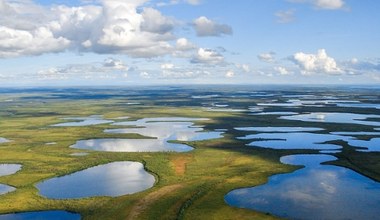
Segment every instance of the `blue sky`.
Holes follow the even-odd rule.
[[[166,84],[360,84],[380,84],[380,2],[371,0],[180,0],[77,0],[73,1],[21,0],[0,0],[0,86],[47,86]]]

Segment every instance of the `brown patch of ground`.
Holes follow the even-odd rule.
[[[171,161],[172,164],[175,172],[178,175],[184,175],[186,170],[186,164],[191,161],[191,155],[180,155],[182,156],[177,156],[172,158]]]
[[[161,188],[156,191],[150,193],[139,200],[137,202],[131,210],[127,218],[128,219],[137,219],[138,216],[147,209],[150,205],[154,203],[163,196],[171,192],[179,189],[183,187],[183,185],[181,184],[175,184],[173,185],[165,186]]]

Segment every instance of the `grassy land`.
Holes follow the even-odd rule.
[[[273,216],[249,210],[230,207],[224,201],[224,195],[233,189],[264,184],[271,175],[292,171],[298,167],[281,164],[278,159],[282,156],[297,153],[316,153],[311,150],[273,150],[246,147],[244,142],[236,140],[235,136],[241,136],[246,133],[232,129],[238,126],[301,126],[321,127],[312,123],[278,120],[276,116],[254,117],[242,113],[220,112],[207,112],[199,106],[201,101],[195,101],[180,93],[160,97],[138,93],[129,93],[124,96],[116,96],[112,93],[102,92],[102,97],[97,95],[74,98],[68,94],[51,94],[44,92],[35,92],[31,94],[11,94],[2,97],[3,101],[12,97],[13,102],[0,102],[0,136],[13,141],[0,144],[0,163],[18,163],[23,165],[22,170],[13,175],[0,177],[0,182],[16,187],[16,191],[0,196],[0,213],[4,213],[39,210],[61,209],[80,213],[84,219],[243,219],[273,219]],[[135,153],[99,152],[74,149],[68,147],[80,139],[101,138],[144,138],[136,134],[104,134],[103,129],[113,127],[109,124],[84,127],[49,127],[53,124],[63,122],[61,118],[71,116],[87,116],[99,113],[109,120],[122,116],[130,116],[130,120],[148,117],[205,117],[211,120],[196,122],[208,129],[228,129],[228,133],[224,138],[206,141],[188,142],[195,150],[185,153]],[[61,176],[96,165],[125,160],[143,162],[147,170],[156,175],[157,183],[153,188],[139,193],[112,198],[106,197],[66,200],[52,200],[41,197],[34,185],[40,181],[56,176]],[[345,151],[336,155],[340,160],[334,164],[348,167],[364,174],[376,180],[380,181],[378,153],[362,153],[354,151],[348,146],[344,146]],[[235,108],[249,106],[258,100],[242,99],[238,102],[231,98]],[[366,126],[351,126],[348,130],[371,130]],[[75,152],[90,152],[84,157],[69,156]],[[324,128],[332,130],[336,129],[337,124],[326,124]],[[127,102],[140,102],[144,105],[128,105]],[[272,111],[284,111],[284,109],[271,108]],[[56,142],[56,145],[45,145],[50,142]],[[301,111],[298,109],[290,109],[290,111]],[[228,102],[222,98],[219,102]]]

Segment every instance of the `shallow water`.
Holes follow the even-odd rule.
[[[112,196],[112,197],[136,193],[152,187],[155,182],[154,176],[145,171],[143,166],[141,163],[124,161],[125,162],[114,162],[103,165],[96,166],[64,176],[52,178],[37,184],[36,186],[42,196],[53,199],[68,199],[101,196]]]
[[[9,142],[9,140],[5,138],[0,137],[0,143],[4,143]]]
[[[230,205],[235,207],[251,209],[275,215],[281,217],[293,219],[377,219],[380,214],[380,184],[351,170],[340,167],[328,165],[320,165],[321,162],[335,160],[335,157],[326,155],[293,155],[280,158],[282,162],[290,164],[304,165],[306,167],[291,173],[272,176],[266,184],[254,187],[238,189],[229,192],[225,197],[225,201]]]
[[[49,220],[80,220],[81,216],[78,214],[65,211],[57,210],[53,210],[55,211],[42,211],[28,212],[24,212],[8,214],[1,214],[0,216],[0,220],[44,220],[42,219]]]
[[[5,184],[1,184],[0,182],[0,195],[8,193],[16,190],[17,189],[13,187]]]
[[[361,149],[357,151],[366,152],[380,152],[380,138],[373,138],[367,141],[365,140],[355,140],[357,139],[350,140],[349,139],[348,144],[355,147],[362,147],[367,148],[367,150]]]
[[[265,132],[294,132],[311,131],[318,131],[325,130],[321,128],[303,127],[237,127],[236,130],[244,131],[248,131]]]
[[[194,149],[186,144],[169,143],[163,140],[155,139],[92,139],[88,140],[82,140],[78,141],[73,145],[69,147],[80,149],[84,149],[100,151],[117,152],[148,152],[169,151],[184,152],[189,151]]]
[[[286,116],[280,116],[281,119],[291,120],[295,120],[309,122],[313,122],[334,123],[343,123],[356,124],[363,125],[376,126],[380,126],[380,122],[367,120],[365,119],[372,118],[380,118],[380,115],[374,115],[347,113],[327,113],[321,112],[319,113],[313,113],[296,115]]]
[[[223,132],[219,131],[215,131],[205,132],[201,126],[195,126],[192,121],[207,120],[203,118],[164,117],[162,118],[146,118],[135,121],[130,121],[113,123],[113,125],[126,126],[134,126],[130,128],[107,129],[103,132],[110,133],[118,133],[139,134],[147,137],[151,137],[153,139],[101,139],[81,140],[72,146],[71,147],[75,148],[95,150],[108,151],[136,152],[157,151],[172,151],[183,152],[192,150],[193,148],[185,144],[171,143],[169,141],[197,141],[213,139],[222,137]]]
[[[253,113],[249,115],[296,115],[299,113],[293,112],[259,112],[257,113]]]
[[[20,170],[21,170],[22,166],[23,165],[17,164],[0,164],[0,176],[4,176],[13,174]]]
[[[380,104],[363,103],[338,103],[337,106],[339,107],[356,108],[369,108],[380,109]]]
[[[252,146],[265,148],[280,149],[310,149],[331,150],[340,149],[342,146],[331,144],[322,144],[323,142],[335,140],[341,140],[346,138],[341,136],[336,135],[326,134],[319,134],[303,132],[296,132],[294,133],[262,133],[250,135],[247,135],[243,137],[239,137],[238,139],[248,140],[251,139],[259,139],[258,141],[254,141],[246,145],[248,146]]]
[[[59,127],[68,127],[87,126],[94,125],[111,123],[115,121],[110,120],[106,120],[101,117],[103,116],[97,115],[91,115],[93,116],[83,117],[75,117],[63,118],[65,120],[75,121],[73,122],[68,122],[60,123],[52,125],[50,126]]]

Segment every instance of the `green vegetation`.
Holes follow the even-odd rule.
[[[239,219],[271,219],[276,218],[267,214],[228,206],[224,201],[224,195],[233,189],[264,184],[271,175],[293,171],[298,167],[282,164],[278,161],[281,156],[298,153],[313,153],[318,152],[313,150],[278,150],[251,148],[245,146],[246,142],[234,139],[245,134],[232,128],[239,126],[268,126],[274,123],[278,126],[321,126],[314,123],[300,122],[295,125],[293,121],[279,120],[273,115],[255,117],[235,112],[209,112],[199,106],[202,100],[189,99],[184,95],[157,96],[138,92],[119,96],[122,91],[112,91],[97,91],[104,96],[99,97],[90,95],[74,98],[78,91],[66,93],[39,91],[33,93],[3,94],[2,100],[13,98],[14,102],[0,102],[0,136],[13,141],[0,144],[0,163],[18,163],[23,165],[22,170],[13,175],[0,177],[0,183],[7,184],[16,187],[16,191],[0,196],[0,213],[6,213],[26,211],[60,209],[80,213],[84,219]],[[165,152],[139,153],[105,152],[88,151],[68,148],[78,140],[94,138],[144,138],[137,134],[105,134],[103,130],[114,126],[106,124],[81,127],[52,127],[48,125],[64,122],[63,117],[96,115],[102,115],[108,120],[123,116],[129,116],[131,120],[149,117],[203,117],[211,120],[195,122],[205,126],[205,130],[220,129],[228,129],[228,133],[222,138],[213,140],[193,142],[185,142],[196,149],[186,153]],[[147,170],[156,175],[157,183],[153,188],[139,193],[112,198],[108,197],[100,197],[66,200],[54,200],[41,197],[35,187],[36,183],[55,176],[61,176],[93,166],[110,162],[127,160],[143,162]],[[362,153],[354,151],[343,143],[345,151],[336,155],[340,160],[333,163],[351,168],[376,180],[380,181],[378,153]],[[256,100],[241,98],[238,103],[235,99],[223,99],[219,101],[233,103],[235,108],[255,105]],[[354,131],[370,130],[367,126],[354,125],[347,130]],[[75,152],[90,152],[85,156],[70,156]],[[128,105],[127,102],[141,102],[143,105]],[[284,111],[284,109],[272,107],[269,111]],[[332,129],[336,124],[326,124],[324,128]],[[54,141],[55,145],[45,145]],[[299,111],[299,109],[290,109],[290,111]],[[358,108],[359,113],[365,111]]]

